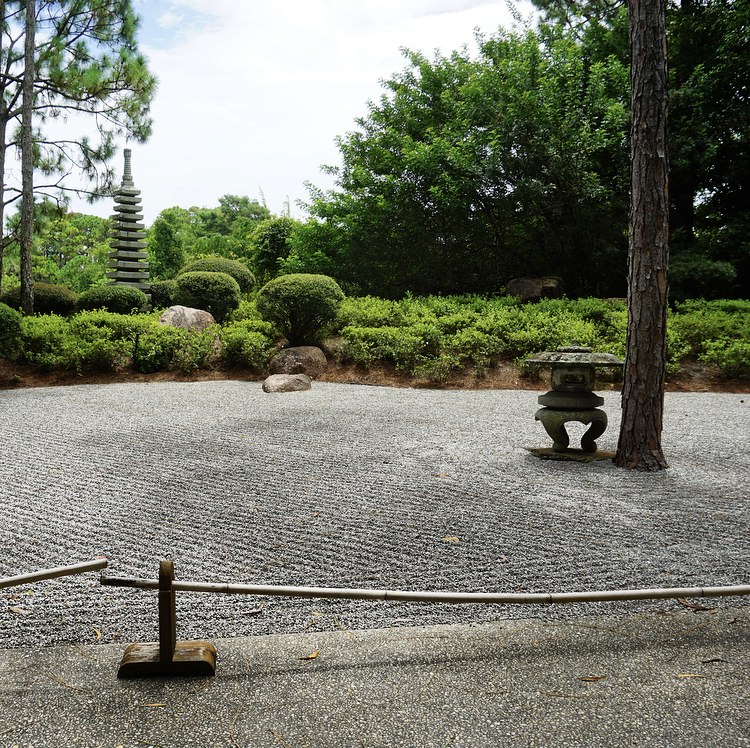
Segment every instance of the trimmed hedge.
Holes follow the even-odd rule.
[[[336,319],[338,308],[344,298],[344,293],[334,279],[328,276],[315,274],[290,274],[275,278],[261,288],[257,300],[257,310],[261,317],[275,325],[291,346],[319,343],[326,330]]]
[[[240,287],[236,280],[228,274],[221,272],[194,271],[179,275],[175,280],[175,286],[174,303],[180,305],[204,310],[210,312],[218,322],[222,321],[235,309],[239,306],[241,295]]]
[[[120,314],[130,314],[137,313],[145,308],[148,303],[148,298],[144,292],[132,286],[117,285],[109,286],[95,286],[81,293],[78,298],[77,303],[78,310],[92,310],[103,309],[110,312]]]
[[[69,316],[75,312],[77,297],[75,292],[64,286],[39,282],[35,282],[33,287],[34,299],[34,314],[58,314],[64,316]],[[21,305],[20,294],[20,287],[15,287],[4,292],[0,300],[15,309],[20,309]]]
[[[239,261],[219,256],[208,256],[191,261],[179,271],[178,276],[190,272],[215,272],[226,273],[236,280],[242,293],[249,293],[255,284],[255,277],[248,267]]]
[[[155,281],[150,284],[151,304],[153,309],[165,309],[173,305],[176,292],[176,284],[174,280],[166,280],[162,281]]]
[[[247,319],[229,324],[224,327],[221,334],[223,359],[229,366],[238,367],[247,367],[257,371],[264,371],[274,350],[274,341],[263,326],[269,324],[258,320]]]

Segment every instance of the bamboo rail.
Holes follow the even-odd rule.
[[[86,572],[100,570],[106,567],[108,563],[106,558],[103,558],[71,565],[39,570],[34,572],[18,575],[11,577],[0,579],[0,589],[4,588],[38,581],[46,579],[62,577]]]

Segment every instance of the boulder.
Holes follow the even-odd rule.
[[[313,379],[317,377],[327,369],[328,363],[325,355],[320,348],[312,346],[298,346],[284,349],[274,356],[269,365],[269,371],[273,374],[305,374]]]
[[[306,391],[311,389],[311,378],[305,374],[300,373],[298,374],[274,374],[267,377],[262,386],[263,391],[267,393]]]
[[[511,279],[506,286],[506,294],[519,297],[524,302],[533,301],[537,301],[542,298],[559,298],[562,294],[562,281],[559,277],[553,276],[545,276],[541,277],[522,277]]]
[[[170,307],[162,313],[158,321],[162,325],[182,328],[201,332],[211,326],[216,324],[214,317],[208,312],[201,310],[183,306],[176,305]]]

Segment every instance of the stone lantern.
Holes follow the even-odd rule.
[[[527,359],[527,363],[551,367],[552,390],[538,397],[538,403],[543,406],[535,413],[535,420],[540,421],[553,441],[553,453],[563,453],[568,449],[569,439],[564,423],[571,421],[576,421],[590,426],[581,439],[581,449],[587,453],[595,453],[597,449],[595,439],[602,435],[607,425],[607,414],[597,407],[603,405],[604,400],[593,392],[596,367],[622,368],[624,362],[612,354],[592,352],[591,348],[578,345],[575,341],[571,346],[559,348],[555,351],[544,352]]]

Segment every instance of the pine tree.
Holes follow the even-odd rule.
[[[622,419],[615,463],[620,466],[645,471],[655,471],[668,467],[661,446],[666,358],[668,236],[669,232],[667,134],[667,107],[668,99],[665,0],[629,0],[629,19],[631,54],[632,108],[631,135],[631,192],[629,238],[628,319],[627,348],[622,400]]]
[[[131,0],[0,0],[0,169],[4,170],[21,147],[20,142],[25,35],[24,26],[27,3],[31,3],[35,12],[33,96],[33,165],[38,178],[34,193],[63,203],[70,192],[93,197],[111,193],[114,173],[111,164],[118,138],[124,136],[143,142],[150,134],[149,106],[156,89],[156,82],[137,46],[136,35],[138,23]],[[4,226],[5,209],[21,197],[19,185],[3,181],[0,185],[0,226]],[[11,239],[0,232],[0,253]]]

